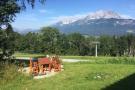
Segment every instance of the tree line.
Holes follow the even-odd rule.
[[[110,36],[104,35],[96,37],[94,36],[82,35],[79,33],[64,34],[60,32],[59,31],[58,29],[50,27],[44,27],[38,32],[29,32],[26,34],[21,34],[17,33],[13,36],[15,36],[15,46],[14,50],[19,52],[32,53],[41,53],[50,54],[69,55],[79,55],[83,56],[87,55],[91,56],[95,55],[95,43],[93,42],[99,42],[98,47],[98,55],[105,56],[134,56],[135,54],[135,35],[131,34],[129,34],[121,36]]]

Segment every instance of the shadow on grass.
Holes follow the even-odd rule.
[[[133,74],[132,74],[124,78],[117,82],[116,82],[113,84],[102,89],[103,90],[135,90],[135,73]]]

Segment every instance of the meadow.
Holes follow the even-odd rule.
[[[20,73],[15,72],[15,69],[10,68],[6,68],[6,74],[4,75],[8,75],[2,78],[4,79],[0,79],[0,90],[135,90],[135,85],[134,87],[135,79],[135,60],[134,58],[122,57],[96,57],[98,58],[87,56],[61,56],[61,58],[80,59],[91,60],[89,61],[91,62],[87,62],[67,63],[63,63],[64,65],[64,71],[61,72],[52,77],[36,80],[32,79],[32,77],[31,76],[27,76]],[[91,61],[92,59],[93,61],[92,63]]]

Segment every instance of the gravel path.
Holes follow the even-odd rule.
[[[79,62],[85,62],[94,61],[92,60],[85,60],[73,59],[62,59],[63,62],[72,62],[70,63]]]
[[[51,72],[47,71],[46,74],[47,75],[42,75],[34,76],[34,79],[40,79],[50,77],[55,75],[60,72],[56,72],[52,71]]]

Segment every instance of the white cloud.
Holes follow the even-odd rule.
[[[51,17],[51,19],[50,19],[52,23],[55,23],[59,21],[68,20],[72,20],[76,21],[76,20],[84,18],[85,16],[89,14],[90,13],[82,13],[84,14],[79,14],[66,16],[65,14],[65,16],[63,15],[61,16]]]
[[[39,11],[39,12],[44,14],[45,13],[50,14],[54,13],[52,11],[43,9],[41,9],[37,11]]]
[[[42,9],[38,11],[41,13],[47,13],[49,11]]]
[[[127,19],[134,19],[134,18],[128,15],[126,15],[122,14],[121,17]]]

